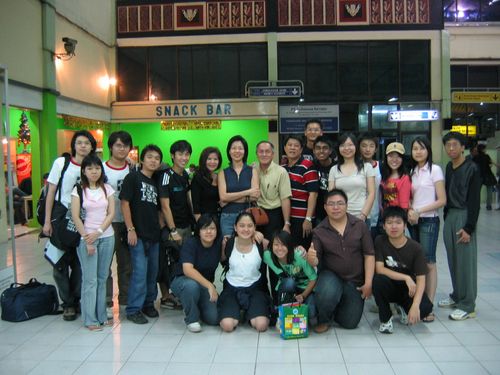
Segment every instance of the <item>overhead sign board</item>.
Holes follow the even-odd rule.
[[[282,97],[301,97],[302,93],[301,87],[298,85],[293,86],[253,86],[248,88],[248,97],[273,97],[277,98]]]
[[[388,122],[400,122],[409,121],[413,122],[418,121],[434,121],[440,119],[440,115],[438,110],[413,110],[409,111],[388,111]]]
[[[477,126],[475,125],[452,125],[452,131],[458,132],[464,135],[472,136],[476,136],[477,134]]]
[[[323,133],[339,133],[339,106],[330,104],[298,104],[296,105],[279,105],[279,131],[283,134],[302,134],[304,131],[304,127],[307,121],[311,119],[317,119],[321,121],[323,125]]]
[[[464,92],[460,91],[456,91],[452,93],[452,103],[495,103],[500,104],[500,91],[480,92],[482,91],[470,91]]]

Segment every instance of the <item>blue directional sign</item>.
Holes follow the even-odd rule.
[[[254,86],[248,88],[248,96],[251,97],[301,97],[302,93],[301,87],[298,85],[294,86]]]

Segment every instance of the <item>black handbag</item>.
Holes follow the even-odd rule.
[[[81,237],[72,218],[71,207],[71,203],[63,215],[52,220],[53,234],[51,237],[52,244],[62,250],[65,250],[78,247]],[[83,192],[80,184],[75,184],[80,200],[80,217],[84,222],[85,216],[85,211],[83,207]],[[53,240],[54,236],[59,243],[58,247]]]
[[[19,322],[35,318],[43,315],[54,314],[58,314],[59,302],[56,288],[52,285],[38,282],[35,278],[31,278],[27,284],[13,283],[3,292],[0,298],[2,311],[1,319],[6,321]]]

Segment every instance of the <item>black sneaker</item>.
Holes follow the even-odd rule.
[[[151,318],[154,318],[159,317],[159,314],[157,310],[152,306],[147,306],[149,307],[143,307],[142,312],[142,313]]]
[[[148,323],[148,321],[140,311],[130,315],[127,315],[127,319],[131,321],[136,324],[144,324]]]
[[[63,313],[63,320],[68,321],[74,321],[77,317],[77,315],[74,307],[65,307]]]

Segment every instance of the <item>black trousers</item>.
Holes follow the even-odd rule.
[[[390,307],[390,303],[393,302],[403,307],[407,314],[413,302],[413,298],[408,295],[408,288],[405,282],[393,280],[386,276],[385,275],[375,274],[373,280],[373,293],[377,305],[379,309],[379,317],[380,321],[385,323],[391,318],[392,314]],[[433,308],[433,305],[424,291],[420,305],[420,315],[421,319],[429,315]]]

